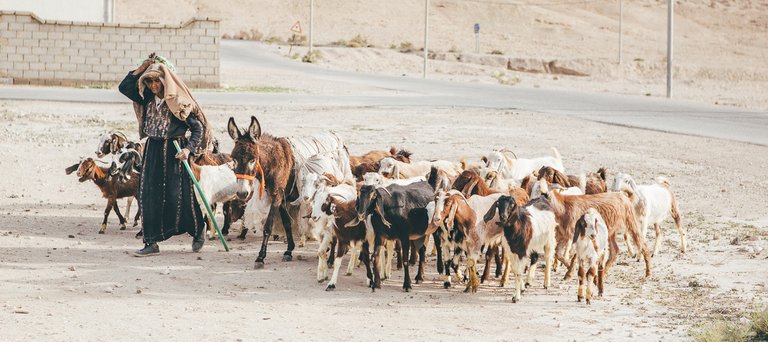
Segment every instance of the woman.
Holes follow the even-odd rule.
[[[198,152],[207,147],[205,142],[210,133],[204,126],[207,122],[186,87],[166,65],[154,62],[161,60],[153,53],[137,69],[129,72],[119,86],[119,91],[133,101],[139,125],[140,138],[148,137],[144,152],[139,193],[139,203],[143,215],[142,219],[144,248],[133,253],[140,257],[160,254],[158,243],[178,234],[188,233],[193,236],[192,251],[197,252],[202,248],[204,241],[204,220],[194,193],[193,184],[181,162],[189,157],[191,151]],[[178,154],[173,144],[174,141],[184,148]],[[191,136],[187,139],[185,135],[189,129]]]

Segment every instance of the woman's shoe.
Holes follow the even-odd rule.
[[[158,244],[156,243],[152,243],[148,244],[145,244],[145,246],[143,249],[133,252],[134,256],[139,257],[141,257],[157,255],[160,253]]]

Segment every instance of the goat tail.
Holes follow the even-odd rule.
[[[626,186],[622,186],[620,190],[622,192],[626,195],[627,195],[631,202],[634,203],[636,199],[636,195],[637,196],[634,190],[630,187]]]
[[[562,158],[556,147],[552,147],[553,154],[554,158],[562,162]]]
[[[672,185],[671,184],[668,178],[664,176],[659,176],[655,178],[655,180],[658,184],[667,188],[668,188]]]
[[[462,172],[467,169],[467,163],[466,159],[461,159],[459,163],[460,169],[461,167],[461,172]]]

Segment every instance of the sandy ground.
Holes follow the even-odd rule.
[[[161,244],[162,256],[137,259],[128,253],[142,245],[134,236],[136,228],[119,232],[114,214],[106,235],[97,235],[105,202],[95,186],[65,175],[62,169],[93,153],[100,134],[108,129],[123,129],[135,138],[133,115],[129,105],[0,101],[0,170],[0,327],[0,340],[124,340],[148,337],[159,340],[319,340],[342,339],[389,340],[584,340],[597,338],[612,340],[683,340],[698,324],[720,318],[736,319],[755,306],[768,304],[765,293],[768,282],[768,218],[764,198],[768,185],[764,176],[768,161],[768,147],[647,131],[528,113],[476,109],[375,107],[210,107],[206,110],[225,151],[233,146],[225,131],[225,122],[231,114],[242,124],[255,112],[266,131],[278,135],[299,135],[326,129],[339,131],[354,154],[395,145],[414,151],[414,158],[475,159],[494,148],[509,146],[521,157],[547,155],[552,145],[560,149],[567,171],[578,172],[605,166],[612,171],[630,172],[641,184],[660,174],[669,177],[678,196],[690,251],[682,256],[676,248],[679,238],[670,222],[665,223],[666,238],[661,253],[652,259],[653,277],[642,279],[643,267],[623,253],[607,282],[606,295],[589,306],[575,301],[577,281],[561,282],[563,270],[556,272],[551,289],[542,289],[542,273],[520,303],[511,303],[511,289],[499,289],[495,279],[474,294],[463,294],[461,285],[445,291],[431,257],[425,282],[409,293],[401,292],[402,273],[398,272],[375,293],[364,287],[364,269],[357,269],[351,277],[341,276],[335,292],[324,292],[325,284],[316,282],[316,242],[295,251],[292,263],[279,261],[286,245],[279,241],[271,242],[265,270],[252,270],[261,237],[251,233],[245,241],[232,240],[227,254],[218,243],[208,242],[200,254],[190,252],[191,237],[181,235]],[[552,122],[569,129],[553,131]]]

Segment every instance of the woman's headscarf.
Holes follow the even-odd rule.
[[[206,149],[210,150],[212,133],[206,117],[202,109],[192,96],[189,89],[181,79],[167,65],[160,63],[154,63],[148,67],[140,77],[138,81],[139,94],[143,99],[145,87],[144,80],[148,78],[159,78],[163,84],[164,88],[164,99],[173,115],[184,122],[190,114],[194,115],[197,120],[203,125],[203,133],[201,143],[193,153],[198,154]],[[142,115],[144,111],[144,107],[135,103],[134,108],[139,119],[141,128]],[[139,132],[142,136],[144,132]]]

